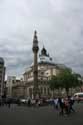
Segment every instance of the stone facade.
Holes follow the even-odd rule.
[[[48,85],[48,81],[54,74],[55,76],[62,70],[60,69],[67,68],[64,65],[56,64],[53,62],[52,58],[47,51],[43,45],[43,49],[42,47],[40,54],[37,55],[39,49],[38,44],[37,36],[36,32],[35,32],[33,40],[33,45],[32,49],[34,54],[33,63],[28,67],[30,68],[27,68],[23,75],[23,79],[22,81],[20,80],[16,80],[14,84],[12,84],[12,81],[8,88],[9,90],[9,94],[10,96],[23,97],[29,97],[33,98],[34,96],[34,91],[36,95],[38,92],[38,96],[43,97],[48,97],[52,95],[52,93]]]
[[[51,77],[51,76],[55,75],[56,76],[60,71],[63,66],[64,65],[59,65],[52,62],[54,61],[50,60],[50,56],[48,55],[47,54],[47,50],[43,47],[39,55],[38,62],[38,82],[39,96],[42,97],[48,97],[52,95],[52,93],[49,87],[47,81],[48,83],[48,81]],[[7,83],[6,87],[7,85],[7,94],[8,96],[19,97],[29,97],[33,98],[33,92],[34,84],[34,80],[33,67],[33,65],[34,67],[33,62],[30,67],[26,69],[23,75],[23,80],[17,80],[15,76],[12,76],[8,77]],[[44,50],[45,52],[42,51]]]
[[[38,80],[39,96],[42,97],[47,97],[51,96],[51,91],[49,87],[47,81],[48,83],[48,81],[51,77],[51,76],[55,75],[56,76],[60,71],[62,67],[61,64],[59,67],[57,64],[53,63],[53,61],[49,58],[51,57],[47,54],[47,50],[43,47],[40,54],[39,53],[38,66]],[[33,98],[33,90],[34,86],[33,79],[34,81],[33,75],[34,77],[33,70],[33,63],[25,72],[23,75],[24,77],[24,82],[26,87],[25,88],[25,96],[31,96],[29,97]]]
[[[7,89],[7,97],[24,97],[25,95],[25,88],[23,80],[20,80],[16,79],[16,76],[8,76],[7,81],[6,87]]]
[[[5,82],[5,72],[4,59],[0,57],[0,96],[3,96],[4,94]]]

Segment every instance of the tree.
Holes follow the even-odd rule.
[[[60,85],[58,84],[60,83],[58,77],[59,76],[52,76],[50,80],[48,82],[50,88],[53,92],[53,96],[54,95],[54,91],[55,89],[59,89]]]
[[[60,82],[61,88],[65,88],[67,96],[68,96],[69,92],[69,88],[74,88],[78,86],[80,86],[80,82],[79,81],[80,75],[78,75],[74,73],[72,73],[72,71],[68,68],[66,69],[65,69],[59,74],[59,78],[61,83]]]
[[[72,70],[68,68],[66,68],[62,70],[61,71],[57,76],[52,76],[50,80],[48,82],[51,89],[53,91],[56,89],[63,88],[61,89],[65,88],[67,96],[69,95],[69,88],[74,88],[81,85],[83,83],[79,81],[81,80],[78,80],[82,78],[81,77],[79,74],[72,73]]]

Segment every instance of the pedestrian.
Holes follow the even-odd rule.
[[[58,98],[58,103],[60,107],[60,111],[59,114],[62,115],[64,114],[64,102],[63,98]]]
[[[69,110],[70,114],[71,112],[75,112],[75,109],[73,107],[75,101],[73,97],[69,97],[69,102],[70,106]]]
[[[8,98],[7,102],[9,109],[11,106],[12,100],[10,99],[12,98]]]
[[[30,108],[31,104],[31,98],[29,98],[28,101],[28,105]]]
[[[54,98],[54,109],[55,107],[58,111],[58,98]]]
[[[67,114],[67,116],[70,112],[70,106],[68,97],[67,96],[64,100],[64,104],[65,114]]]

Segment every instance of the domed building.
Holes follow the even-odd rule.
[[[45,47],[43,45],[43,47],[40,52],[38,56],[38,53],[39,49],[38,45],[37,32],[35,31],[34,33],[33,44],[32,48],[34,56],[33,61],[33,62],[30,66],[30,67],[26,69],[23,75],[23,81],[19,82],[19,84],[13,84],[12,90],[12,94],[13,96],[24,97],[28,97],[35,98],[37,95],[41,97],[50,97],[52,93],[50,89],[48,84],[48,80],[54,75],[56,76],[60,72],[62,68],[66,68],[65,67],[64,65],[60,65],[59,63],[59,65],[54,63],[51,56],[50,55],[47,51]]]
[[[34,33],[33,44],[32,48],[34,56],[33,61],[33,62],[25,71],[23,75],[23,79],[21,80],[17,80],[15,79],[14,81],[13,77],[10,77],[8,81],[9,85],[7,88],[9,87],[10,88],[6,90],[9,90],[9,95],[15,97],[30,97],[35,99],[35,98],[39,96],[40,97],[50,97],[52,96],[52,92],[50,88],[49,89],[48,80],[53,76],[55,76],[59,74],[64,69],[69,68],[62,64],[56,64],[55,61],[54,63],[52,58],[44,46],[43,47],[40,52],[38,56],[38,53],[39,49],[37,36],[37,32],[35,31]],[[2,68],[4,64],[4,63],[3,59],[0,59],[1,65]],[[54,92],[56,93],[54,94],[58,94],[57,88]],[[64,88],[63,91],[61,89],[61,94],[64,94]],[[2,69],[1,73],[2,75],[2,71],[3,71]],[[2,83],[1,85],[3,85]],[[1,77],[2,79],[2,76]]]
[[[55,75],[55,76],[60,72],[61,68],[66,68],[64,67],[66,66],[62,65],[55,64],[50,56],[44,46],[43,47],[39,55],[38,62],[38,85],[40,97],[47,97],[51,95],[51,91],[49,87],[47,82],[51,77],[51,76]],[[26,87],[25,88],[25,96],[29,96],[29,97],[33,98],[33,91],[34,85],[33,81],[34,83],[33,72],[33,63],[30,67],[30,68],[27,69],[23,75],[24,77],[24,82]]]

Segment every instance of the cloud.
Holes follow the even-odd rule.
[[[18,76],[24,72],[25,68],[31,64],[33,60],[32,46],[33,34],[35,28],[38,32],[39,46],[40,48],[44,45],[47,49],[50,54],[53,58],[55,63],[63,63],[71,67],[75,71],[82,74],[83,76],[83,68],[82,70],[83,64],[83,59],[82,61],[83,53],[83,13],[82,15],[83,9],[83,1],[81,0],[44,0],[46,1],[38,0],[9,0],[2,0],[4,1],[0,1],[0,56],[5,58],[5,64],[7,68],[6,73],[8,74],[6,75],[15,74]]]

